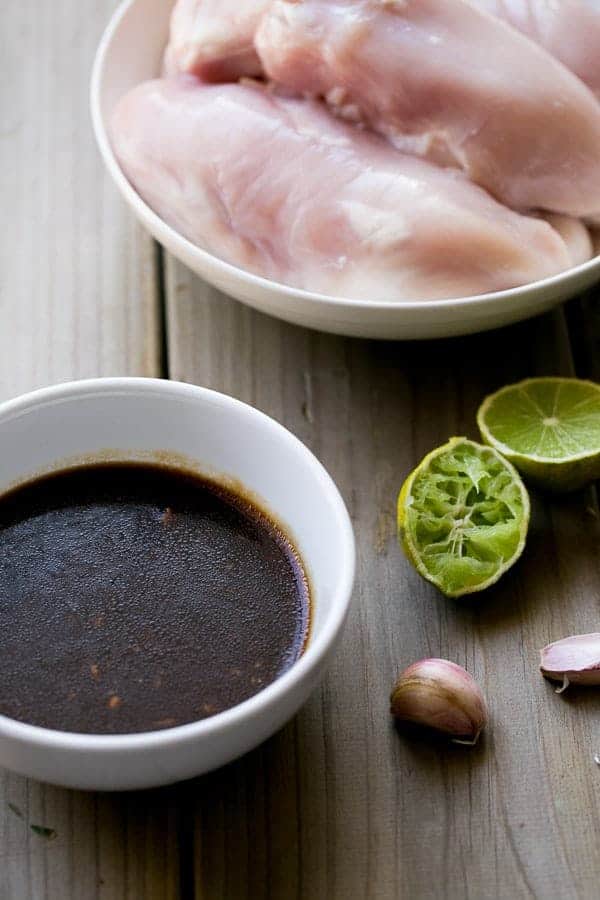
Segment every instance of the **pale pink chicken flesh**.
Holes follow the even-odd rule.
[[[445,170],[396,151],[387,141],[335,119],[321,103],[280,97],[257,85],[204,85],[190,76],[144,83],[121,100],[112,119],[112,144],[126,176],[157,214],[189,240],[230,263],[273,280],[325,294],[378,301],[418,300],[477,294],[527,283],[568,268],[571,262],[565,243],[547,222],[517,214],[497,202],[455,170]]]
[[[505,21],[546,49],[590,87],[596,96],[600,98],[600,11],[584,0],[470,0],[478,7]]]
[[[260,22],[255,43],[268,76],[295,92],[325,96],[342,116],[364,119],[371,127],[388,136],[399,149],[462,168],[473,181],[480,184],[509,206],[520,209],[538,208],[583,217],[600,213],[600,105],[590,90],[551,55],[507,24],[461,0],[273,0]]]
[[[234,80],[239,77],[260,75],[261,65],[254,47],[254,36],[259,23],[271,0],[178,0],[172,12],[167,71],[196,74],[208,80]],[[509,24],[550,52],[600,96],[600,12],[590,0],[485,0],[471,0],[472,4]]]
[[[226,81],[261,74],[261,65],[253,45],[255,32],[262,14],[268,5],[269,0],[178,0],[171,15],[169,43],[165,55],[165,74],[174,74],[178,72],[197,75],[208,81]]]
[[[568,249],[572,265],[578,265],[588,261],[595,255],[595,251],[591,233],[581,220],[559,214],[548,213],[543,217],[562,237]]]

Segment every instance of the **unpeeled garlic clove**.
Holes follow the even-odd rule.
[[[443,659],[429,658],[412,664],[400,676],[391,694],[391,713],[396,719],[432,728],[448,735],[457,743],[475,744],[488,719],[486,704],[478,685],[467,671],[453,662]]]
[[[562,686],[557,690],[557,694],[563,692],[570,683],[586,685],[600,685],[600,633],[591,633],[587,634],[574,635],[549,644],[540,651],[540,668],[543,675],[549,679],[562,682]]]

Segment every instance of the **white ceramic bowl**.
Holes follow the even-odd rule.
[[[319,680],[339,638],[349,606],[354,577],[355,551],[352,527],[344,503],[328,474],[304,445],[275,421],[245,404],[215,392],[185,384],[151,379],[117,378],[74,382],[41,390],[0,405],[0,492],[37,474],[82,461],[105,460],[170,459],[211,477],[240,481],[283,526],[300,553],[312,584],[311,634],[305,652],[285,674],[250,699],[211,718],[167,730],[116,736],[66,733],[28,725],[0,715],[0,766],[40,780],[72,788],[106,790],[137,789],[161,785],[198,775],[230,761],[263,741],[294,715]]]
[[[126,0],[113,16],[99,47],[92,76],[91,103],[95,132],[101,153],[112,178],[137,217],[160,243],[206,281],[235,298],[257,309],[293,323],[339,334],[376,338],[429,338],[471,333],[504,325],[541,313],[587,287],[600,278],[600,257],[540,282],[500,292],[452,300],[386,303],[334,298],[293,288],[261,278],[228,264],[194,245],[171,228],[148,207],[128,182],[115,159],[107,135],[107,126],[111,113],[120,97],[138,83],[157,76],[168,33],[168,22],[174,0]]]

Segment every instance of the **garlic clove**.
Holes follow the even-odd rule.
[[[565,690],[570,683],[586,685],[600,685],[600,633],[589,633],[591,634],[574,635],[549,644],[540,651],[540,668],[543,675],[549,679],[562,682],[562,686],[557,690],[558,694]]]
[[[488,719],[485,701],[477,684],[467,671],[453,662],[443,659],[429,658],[412,664],[400,676],[391,694],[391,714],[398,720],[412,723],[431,728],[448,735],[457,743],[475,744]]]

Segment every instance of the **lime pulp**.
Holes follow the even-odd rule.
[[[464,438],[452,438],[447,444],[431,452],[408,477],[398,498],[398,519],[399,535],[407,556],[421,575],[433,583],[447,596],[456,597],[482,590],[495,583],[518,558],[524,549],[530,514],[529,498],[518,472],[495,450]]]
[[[503,388],[485,399],[478,410],[477,421],[483,440],[510,460],[522,473],[541,486],[556,491],[572,490],[600,477],[600,385],[575,378],[542,377],[529,379]]]

